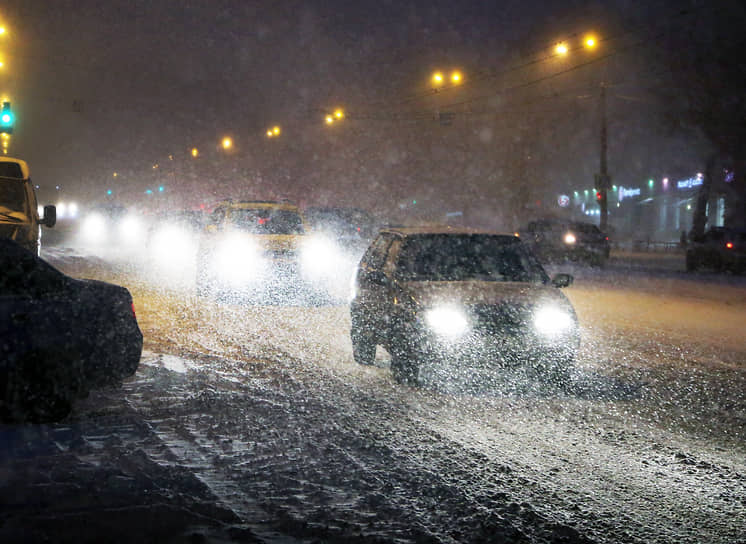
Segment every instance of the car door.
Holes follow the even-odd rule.
[[[77,349],[78,336],[75,331],[75,304],[66,295],[66,280],[65,276],[30,252],[10,242],[4,242],[0,259],[0,347],[5,361],[11,363],[32,352],[60,353]]]
[[[389,281],[385,274],[384,269],[389,248],[395,237],[392,233],[381,233],[372,243],[362,258],[356,274],[355,283],[355,293],[351,306],[352,319],[365,329],[373,332],[381,333],[383,324],[389,287]]]

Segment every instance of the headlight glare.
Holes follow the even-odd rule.
[[[571,329],[573,325],[573,320],[571,315],[566,311],[556,307],[551,306],[540,308],[534,315],[533,323],[536,330],[541,334],[547,336],[556,336],[565,332]]]
[[[463,311],[455,307],[438,307],[427,311],[425,315],[425,320],[427,324],[437,335],[449,338],[457,338],[467,333],[469,329],[469,321]]]

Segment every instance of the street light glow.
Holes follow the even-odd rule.
[[[567,55],[569,49],[566,43],[558,43],[555,47],[555,53],[562,56]]]
[[[223,148],[223,149],[227,150],[232,148],[233,146],[233,142],[231,138],[229,137],[224,137],[221,144]]]
[[[441,85],[443,82],[443,74],[440,72],[435,72],[433,75],[432,80],[435,85]]]
[[[273,137],[273,133],[271,129],[268,129],[267,131],[267,135],[270,139],[271,138]]]
[[[198,157],[199,153],[198,149],[196,148],[192,148],[191,151],[191,156],[195,158]]]
[[[334,112],[334,117],[338,119],[342,119],[344,116],[344,112],[341,108],[337,108]]]
[[[330,125],[333,124],[334,120],[334,117],[331,115],[326,115],[325,120],[326,124]]]
[[[451,76],[451,79],[452,83],[456,84],[460,83],[462,79],[462,74],[458,71],[454,71]]]
[[[281,130],[279,126],[274,126],[272,129],[273,134],[276,136],[280,134]]]
[[[593,48],[596,46],[597,42],[594,36],[587,36],[584,41],[585,46],[589,48]]]

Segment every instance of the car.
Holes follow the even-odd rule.
[[[712,227],[701,236],[692,238],[687,245],[686,254],[686,270],[692,272],[701,269],[711,269],[717,271],[728,271],[736,273],[746,273],[746,230],[721,227]]]
[[[383,346],[391,356],[391,371],[398,382],[418,384],[423,366],[443,361],[506,370],[522,369],[535,376],[563,377],[571,367],[579,344],[579,328],[574,308],[559,288],[571,285],[573,276],[559,273],[551,280],[529,248],[516,236],[462,228],[442,227],[399,227],[382,229],[364,254],[356,273],[351,304],[351,338],[354,360],[361,365],[373,365],[377,345]]]
[[[247,301],[258,300],[289,300],[298,295],[310,292],[315,267],[324,265],[326,258],[313,248],[312,239],[308,236],[301,210],[294,204],[283,201],[257,201],[229,200],[216,205],[209,217],[199,242],[196,283],[198,295],[214,295],[220,297],[240,298]]]
[[[610,248],[609,237],[604,233],[593,223],[560,219],[542,219],[530,222],[523,228],[519,230],[519,235],[541,261],[546,264],[569,262],[576,262],[599,266],[603,266],[610,256]]]
[[[0,239],[0,401],[6,416],[36,421],[61,419],[69,412],[75,398],[86,395],[92,388],[121,384],[123,379],[135,373],[141,356],[143,337],[136,318],[132,296],[125,287],[93,280],[75,279],[59,271],[37,255],[13,241]]]
[[[136,210],[130,210],[121,204],[113,202],[105,202],[93,205],[87,212],[83,214],[79,222],[78,243],[81,247],[98,251],[112,251],[116,254],[123,250],[132,250],[143,247],[146,243],[148,230],[146,218]]]
[[[41,246],[41,226],[52,227],[56,224],[56,206],[48,205],[43,208],[43,216],[39,217],[36,195],[31,181],[28,164],[23,160],[2,156],[0,160],[0,238],[13,240],[32,252],[39,254]]]

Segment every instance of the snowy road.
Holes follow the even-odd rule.
[[[573,382],[563,389],[546,384],[522,384],[439,382],[417,390],[393,383],[382,350],[376,367],[358,367],[352,360],[346,307],[252,307],[214,303],[193,297],[187,283],[166,291],[141,271],[62,253],[51,256],[58,266],[71,274],[115,281],[132,289],[147,349],[138,372],[122,389],[91,394],[64,424],[46,427],[3,427],[0,541],[24,540],[23,527],[35,526],[34,538],[55,535],[52,540],[96,541],[105,528],[114,541],[159,540],[152,513],[159,511],[173,541],[240,541],[295,542],[746,542],[746,280],[679,273],[679,255],[652,260],[635,256],[615,259],[606,271],[575,270],[576,284],[565,291],[576,306],[583,329],[582,351]]]

